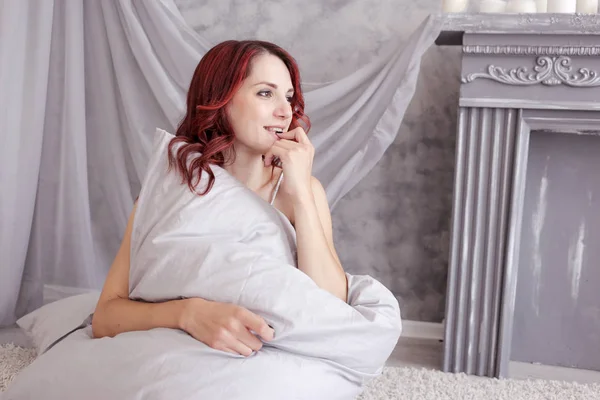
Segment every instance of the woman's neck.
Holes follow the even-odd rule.
[[[258,192],[266,186],[270,184],[272,175],[272,169],[269,167],[265,167],[261,155],[252,155],[242,152],[237,152],[234,162],[228,165],[222,167],[238,180],[254,192]]]

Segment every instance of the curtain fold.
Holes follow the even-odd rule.
[[[43,131],[49,75],[50,51],[50,41],[54,3],[43,1],[24,1],[20,2],[4,2],[0,16],[0,131],[2,135],[2,145],[0,149],[0,320],[0,326],[12,324],[16,318],[17,300],[20,296],[19,309],[21,313],[35,306],[34,294],[39,291],[29,287],[30,274],[24,270],[30,241],[41,161]]]
[[[195,67],[204,53],[214,45],[201,37],[188,26],[172,0],[143,1],[139,0],[94,1],[74,0],[22,0],[2,3],[0,11],[0,121],[3,143],[0,150],[0,326],[12,325],[17,318],[51,300],[92,289],[100,289],[121,240],[133,200],[138,194],[149,156],[153,134],[157,127],[174,132],[185,110],[186,92]],[[316,150],[313,172],[323,183],[332,207],[371,170],[394,140],[406,109],[414,93],[421,57],[439,34],[441,23],[437,18],[428,17],[403,47],[391,42],[383,55],[347,77],[312,90],[305,88],[307,111],[313,123],[310,137]]]

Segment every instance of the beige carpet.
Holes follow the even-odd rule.
[[[3,391],[18,372],[33,361],[37,355],[34,349],[26,349],[9,344],[0,346],[0,391]]]
[[[527,381],[515,380],[502,380],[474,377],[461,374],[449,374],[437,371],[404,367],[390,367],[385,369],[382,375],[368,385],[364,392],[357,400],[541,400],[600,400],[600,384],[591,384],[587,385],[554,381],[532,380]],[[0,391],[3,391],[15,375],[35,358],[34,350],[20,348],[9,344],[0,346]]]
[[[363,400],[490,400],[600,400],[600,384],[582,384],[566,382],[541,380],[519,380],[507,379],[503,380],[468,376],[464,374],[452,374],[431,370],[399,367],[385,369],[383,374],[369,385],[358,399]]]

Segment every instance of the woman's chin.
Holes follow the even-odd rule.
[[[236,152],[243,152],[249,155],[254,155],[259,157],[265,154],[270,151],[273,146],[274,142],[271,143],[265,142],[264,143],[242,144],[241,143],[236,146],[235,147]]]
[[[274,141],[271,143],[266,143],[256,147],[256,151],[261,154],[265,154],[271,150],[275,142]]]

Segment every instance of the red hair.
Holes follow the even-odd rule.
[[[276,45],[265,41],[239,41],[230,40],[221,43],[212,48],[202,57],[193,75],[187,97],[187,111],[168,147],[169,169],[175,166],[182,178],[182,183],[186,182],[190,190],[197,193],[195,189],[200,181],[203,171],[209,175],[209,182],[204,191],[198,194],[203,195],[209,192],[214,184],[215,177],[209,164],[221,166],[230,161],[229,156],[236,156],[233,151],[234,133],[227,117],[225,108],[251,72],[252,62],[258,55],[271,54],[281,59],[289,71],[294,91],[291,103],[293,113],[290,130],[300,126],[302,120],[306,133],[310,128],[310,120],[304,113],[304,99],[301,89],[299,69],[295,60],[288,52]],[[173,147],[180,143],[183,143],[173,156]],[[196,157],[188,164],[188,156],[201,154]]]

